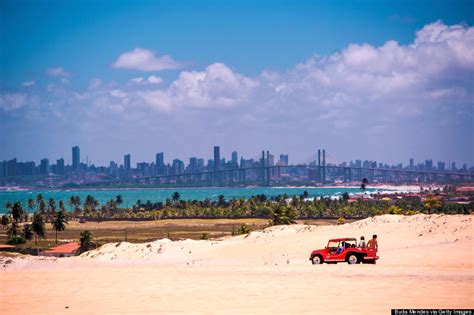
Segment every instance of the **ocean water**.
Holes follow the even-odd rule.
[[[341,195],[345,192],[352,193],[359,193],[362,191],[357,188],[337,187],[317,188],[291,188],[249,187],[245,188],[181,188],[159,189],[112,189],[108,190],[100,189],[76,190],[32,190],[10,191],[0,191],[0,213],[7,213],[5,206],[7,202],[15,202],[20,201],[25,209],[28,211],[27,202],[31,197],[35,201],[38,194],[42,194],[46,202],[53,197],[58,205],[60,199],[64,201],[67,209],[70,209],[68,202],[70,196],[79,195],[82,203],[87,195],[91,195],[103,205],[109,200],[114,198],[118,195],[122,196],[123,202],[122,207],[130,207],[140,200],[144,203],[149,200],[152,202],[163,202],[168,198],[176,191],[180,193],[181,199],[188,200],[203,200],[207,198],[213,200],[217,200],[219,195],[223,195],[226,200],[243,197],[246,198],[259,194],[264,194],[268,197],[286,194],[290,196],[295,195],[299,195],[306,191],[308,192],[310,197],[333,196],[337,196]],[[368,188],[367,192],[377,192],[376,188]]]

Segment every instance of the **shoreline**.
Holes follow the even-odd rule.
[[[147,187],[139,188],[141,187],[134,187],[100,188],[102,187],[94,188],[49,188],[27,187],[0,187],[0,193],[9,192],[36,191],[54,191],[58,192],[79,191],[106,191],[121,190],[125,191],[148,190],[206,190],[237,189],[335,189],[339,188],[360,189],[360,186],[352,184],[345,185],[340,184],[317,186],[236,186],[219,186],[197,187],[157,187],[153,188]],[[398,185],[387,183],[377,183],[379,184],[369,185],[365,188],[368,189],[406,190],[415,191],[419,191],[420,186],[424,188],[441,188],[445,185],[434,184],[425,186],[417,185],[404,184]]]

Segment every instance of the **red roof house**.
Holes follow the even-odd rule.
[[[41,255],[45,256],[64,257],[68,257],[73,256],[76,254],[80,247],[80,243],[74,242],[73,243],[69,243],[63,244],[42,252]]]

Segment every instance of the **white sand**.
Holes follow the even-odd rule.
[[[473,235],[473,216],[418,215],[409,217],[385,215],[339,226],[277,226],[245,236],[232,237],[219,241],[179,241],[159,240],[145,244],[113,243],[74,258],[58,259],[32,257],[16,258],[0,272],[0,314],[50,313],[160,313],[164,314],[189,313],[220,313],[246,314],[264,313],[389,314],[390,308],[474,308]],[[351,265],[345,264],[313,266],[308,260],[311,250],[325,246],[330,237],[359,237],[363,234],[367,239],[373,234],[378,234],[381,258],[376,265]]]

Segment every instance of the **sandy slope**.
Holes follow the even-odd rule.
[[[339,226],[281,226],[269,228],[264,231],[218,241],[179,241],[159,240],[145,244],[113,243],[75,258],[61,259],[16,258],[0,272],[0,314],[23,313],[200,313],[275,313],[290,314],[299,313],[388,314],[390,309],[399,307],[422,308],[430,307],[459,308],[474,308],[473,235],[473,216],[460,216],[418,215],[409,217],[385,215]],[[367,239],[374,233],[379,235],[380,259],[377,265],[349,265],[345,264],[312,266],[308,259],[311,250],[325,245],[328,238],[365,235]]]

